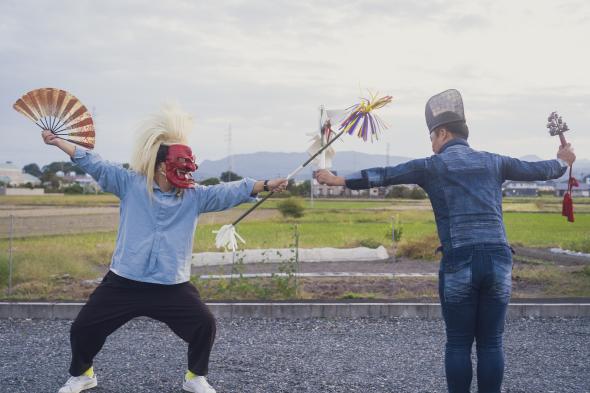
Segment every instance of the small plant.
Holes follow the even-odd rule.
[[[298,270],[298,262],[299,232],[297,224],[293,226],[294,236],[294,244],[290,244],[291,257],[282,261],[279,265],[278,270],[282,275],[273,275],[272,278],[273,285],[275,292],[275,296],[284,299],[292,299],[297,297],[298,287],[297,278],[295,274]],[[277,256],[282,257],[281,252],[277,251]]]
[[[359,241],[359,245],[362,247],[366,247],[368,248],[375,249],[381,246],[383,244],[378,241],[374,239],[368,238],[367,239],[363,239]]]
[[[305,208],[301,199],[297,198],[287,198],[277,204],[277,208],[285,218],[289,217],[298,218],[303,217]]]
[[[403,224],[399,217],[399,215],[398,214],[392,222],[392,227],[388,230],[386,234],[386,238],[391,239],[395,242],[399,242],[402,238],[403,232],[404,231]]]
[[[341,297],[341,299],[375,299],[376,295],[373,293],[359,293],[347,291]]]

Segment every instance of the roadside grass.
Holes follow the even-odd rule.
[[[219,301],[240,299],[241,300],[286,300],[295,298],[309,300],[333,299],[350,300],[373,300],[377,299],[390,300],[418,299],[422,298],[433,299],[438,298],[438,282],[436,277],[411,277],[390,279],[384,278],[308,278],[300,279],[297,286],[289,293],[278,289],[274,278],[235,278],[233,282],[229,279],[202,280],[194,276],[192,280],[205,299]],[[529,298],[590,297],[590,266],[572,268],[565,270],[554,265],[528,266],[515,268],[513,272],[513,298]],[[297,285],[292,280],[290,286]]]
[[[64,236],[50,236],[13,239],[13,292],[15,298],[27,298],[31,297],[46,298],[58,287],[63,287],[64,282],[93,279],[100,275],[101,270],[106,271],[114,248],[115,233],[92,233]],[[8,261],[9,257],[7,252],[1,252],[0,257],[0,289],[6,290],[8,286]],[[8,240],[2,239],[0,243],[0,250],[8,250]]]
[[[565,244],[564,248],[570,250],[574,250],[580,252],[586,253],[590,253],[590,233],[587,233],[586,237],[583,237],[580,239],[573,240],[565,242]]]
[[[373,293],[360,293],[348,291],[341,296],[340,295],[340,299],[346,300],[350,299],[354,300],[355,299],[374,299],[378,298],[379,294]]]
[[[537,297],[590,297],[590,266],[578,267],[567,269],[563,269],[555,265],[545,266],[541,268],[535,267],[525,266],[513,269],[513,296],[518,298]]]

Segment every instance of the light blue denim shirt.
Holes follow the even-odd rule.
[[[193,189],[186,189],[181,197],[177,196],[175,190],[163,193],[155,183],[151,199],[147,191],[145,176],[103,160],[95,153],[77,148],[72,161],[94,178],[105,192],[114,193],[120,200],[120,218],[115,250],[112,257],[110,270],[123,277],[138,281],[162,284],[178,284],[189,280],[194,236],[199,215],[203,213],[228,209],[244,202],[255,200],[251,195],[255,182],[252,178],[213,186],[197,186]]]
[[[473,150],[464,139],[453,139],[443,146],[440,153],[427,158],[413,160],[393,167],[366,169],[346,177],[346,186],[351,189],[362,189],[399,184],[417,184],[425,190],[429,197],[433,208],[439,236],[443,250],[475,244],[486,243],[507,244],[502,212],[502,183],[507,180],[533,181],[560,178],[568,169],[557,160],[527,162],[505,156]]]

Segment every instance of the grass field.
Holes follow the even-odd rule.
[[[0,208],[8,206],[110,206],[119,204],[118,198],[111,194],[85,195],[46,194],[42,196],[0,196]],[[305,208],[330,209],[357,209],[378,208],[389,209],[417,207],[422,208],[430,208],[429,200],[393,199],[317,199],[312,202],[308,199],[304,199]],[[561,210],[561,198],[548,196],[536,198],[504,198],[504,211],[557,212]],[[590,198],[575,198],[576,212],[590,212]],[[281,200],[280,198],[271,198],[259,207],[266,209],[274,209]],[[248,203],[237,207],[237,209],[249,209]]]
[[[347,201],[315,201],[313,209],[308,208],[304,217],[295,220],[273,219],[240,223],[238,232],[248,241],[242,248],[265,248],[292,247],[296,225],[299,232],[299,246],[303,248],[320,247],[347,247],[366,246],[373,247],[381,244],[388,248],[392,247],[391,226],[394,219],[399,219],[403,226],[402,240],[397,250],[408,257],[435,260],[434,250],[438,245],[433,214],[427,201]],[[87,291],[78,285],[80,280],[96,278],[105,270],[109,263],[116,236],[114,232],[32,237],[15,239],[13,244],[14,268],[13,281],[17,298],[42,298],[61,299],[84,298]],[[508,200],[505,204],[505,220],[509,241],[514,244],[532,247],[558,246],[590,253],[590,215],[579,211],[590,206],[586,200],[577,201],[577,215],[575,224],[567,223],[563,217],[553,211],[561,202],[556,198],[543,198],[541,203],[537,200]],[[64,203],[68,206],[80,205],[93,206],[117,203],[116,199],[109,195],[92,196],[42,197],[58,206]],[[195,236],[194,251],[215,251],[213,230],[219,229],[219,225],[199,225]],[[0,290],[6,290],[8,271],[8,240],[2,239],[0,246]],[[553,271],[542,279],[552,281],[550,293],[558,293],[564,279],[559,275],[559,271]],[[9,197],[12,203],[0,197],[1,205],[21,204],[22,198]],[[581,285],[580,292],[590,296],[590,290]],[[577,277],[583,282],[590,280],[587,274]],[[27,201],[38,206],[37,196]],[[278,202],[270,201],[266,208],[271,208]],[[534,280],[523,271],[524,280]]]

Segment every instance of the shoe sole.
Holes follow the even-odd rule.
[[[188,392],[195,393],[196,391],[191,388],[187,387],[185,382],[183,382],[182,390],[183,388],[183,390]]]
[[[87,386],[82,389],[83,390],[87,390],[93,388],[97,386],[97,380],[95,380],[92,382]]]
[[[79,390],[77,391],[80,392],[93,388],[97,386],[97,380],[95,380],[91,382],[90,383],[83,387]]]

